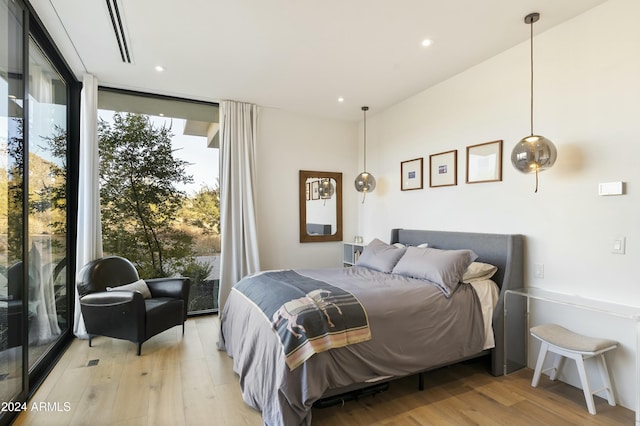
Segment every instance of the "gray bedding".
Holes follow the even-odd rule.
[[[282,347],[272,328],[270,319],[237,291],[232,291],[221,315],[221,338],[218,346],[232,356],[234,371],[239,375],[244,402],[261,411],[266,425],[287,425],[310,424],[312,403],[334,390],[376,379],[382,376],[399,377],[481,353],[485,337],[480,303],[471,285],[460,285],[450,298],[446,298],[438,287],[428,282],[397,275],[382,273],[361,267],[325,270],[297,270],[299,274],[328,283],[352,293],[362,304],[366,311],[372,336],[371,340],[315,354],[302,365],[291,371],[286,364]]]

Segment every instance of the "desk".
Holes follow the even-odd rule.
[[[529,319],[530,302],[532,299],[547,302],[564,305],[630,320],[635,322],[635,340],[636,352],[635,357],[636,369],[635,392],[635,403],[636,409],[635,422],[636,426],[640,426],[640,307],[619,304],[581,297],[581,296],[555,292],[534,288],[513,289],[507,290],[505,294],[504,309],[505,327],[508,327],[508,306],[509,296],[526,298],[526,326],[525,335],[528,336],[530,326]],[[505,349],[505,372],[508,371],[507,366],[509,363],[507,349],[508,343],[506,340],[508,333],[504,332],[505,340],[504,345]],[[528,348],[524,344],[524,360],[528,352]]]

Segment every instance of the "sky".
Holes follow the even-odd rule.
[[[207,141],[205,137],[191,136],[183,135],[184,128],[186,123],[185,119],[154,116],[149,116],[154,127],[160,127],[164,125],[171,128],[173,133],[172,144],[175,150],[174,155],[178,158],[189,162],[186,169],[187,173],[193,176],[194,184],[184,185],[180,184],[176,185],[178,189],[184,191],[189,195],[193,195],[203,186],[217,187],[219,172],[219,149],[207,148]],[[114,112],[105,110],[98,110],[98,117],[111,123]]]

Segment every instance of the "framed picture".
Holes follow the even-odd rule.
[[[319,185],[320,181],[319,180],[315,180],[311,182],[311,200],[318,200],[320,199],[319,192]]]
[[[430,187],[452,186],[457,185],[457,150],[453,150],[436,154],[430,155]]]
[[[477,183],[502,181],[502,150],[503,140],[497,140],[495,141],[469,146],[466,149],[466,183]]]
[[[312,183],[308,182],[306,184],[306,199],[307,201],[311,199],[311,184]]]
[[[423,188],[423,158],[419,158],[401,162],[401,191],[421,189]]]

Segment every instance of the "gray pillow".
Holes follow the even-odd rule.
[[[138,281],[128,284],[115,287],[107,287],[106,290],[109,291],[136,291],[142,294],[143,298],[147,299],[151,298],[151,293],[146,283],[143,279],[139,279]]]
[[[374,239],[366,246],[364,248],[356,263],[357,266],[362,266],[382,272],[387,273],[391,272],[398,261],[403,255],[405,252],[406,248],[399,248],[385,243],[378,239]]]
[[[457,287],[469,265],[478,258],[477,254],[470,250],[444,250],[429,248],[408,247],[405,253],[393,269],[393,273],[410,277],[429,281],[437,285],[442,291],[446,297],[449,297]]]

